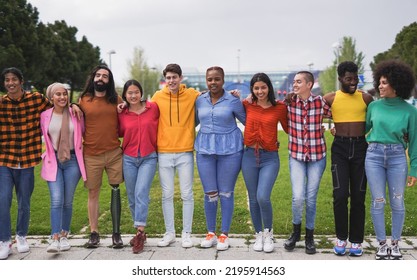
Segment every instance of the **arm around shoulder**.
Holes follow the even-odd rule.
[[[373,100],[374,102],[374,100],[373,96],[368,93],[363,93],[362,96],[364,101],[368,106]]]
[[[336,94],[335,92],[331,92],[326,94],[323,96],[324,101],[330,106],[331,106],[334,100]]]

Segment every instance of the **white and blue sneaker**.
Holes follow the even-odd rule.
[[[336,244],[334,247],[334,253],[337,255],[345,255],[346,253],[346,247],[347,243],[346,240],[343,240],[337,239]]]
[[[351,247],[349,251],[349,255],[352,256],[361,256],[363,253],[363,251],[361,243],[353,243],[352,242]]]

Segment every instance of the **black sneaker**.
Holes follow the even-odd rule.
[[[100,237],[98,233],[94,231],[90,233],[90,238],[86,244],[86,247],[89,248],[97,248],[100,242]]]
[[[112,238],[112,246],[114,249],[118,249],[123,248],[123,242],[121,238],[121,234],[119,233],[113,233]]]

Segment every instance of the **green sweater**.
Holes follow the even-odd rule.
[[[417,178],[417,109],[413,106],[409,104],[404,100],[398,97],[394,98],[384,98],[370,103],[368,107],[366,118],[366,130],[368,133],[366,138],[369,143],[394,144],[402,144],[406,150],[408,146],[408,153],[410,160],[411,169],[409,175]],[[404,140],[404,134],[408,134],[408,144]]]

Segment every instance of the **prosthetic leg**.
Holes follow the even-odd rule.
[[[111,213],[112,217],[113,231],[112,238],[113,248],[122,248],[123,246],[123,242],[121,238],[120,230],[121,212],[121,201],[119,185],[111,185],[112,186],[111,199]]]

